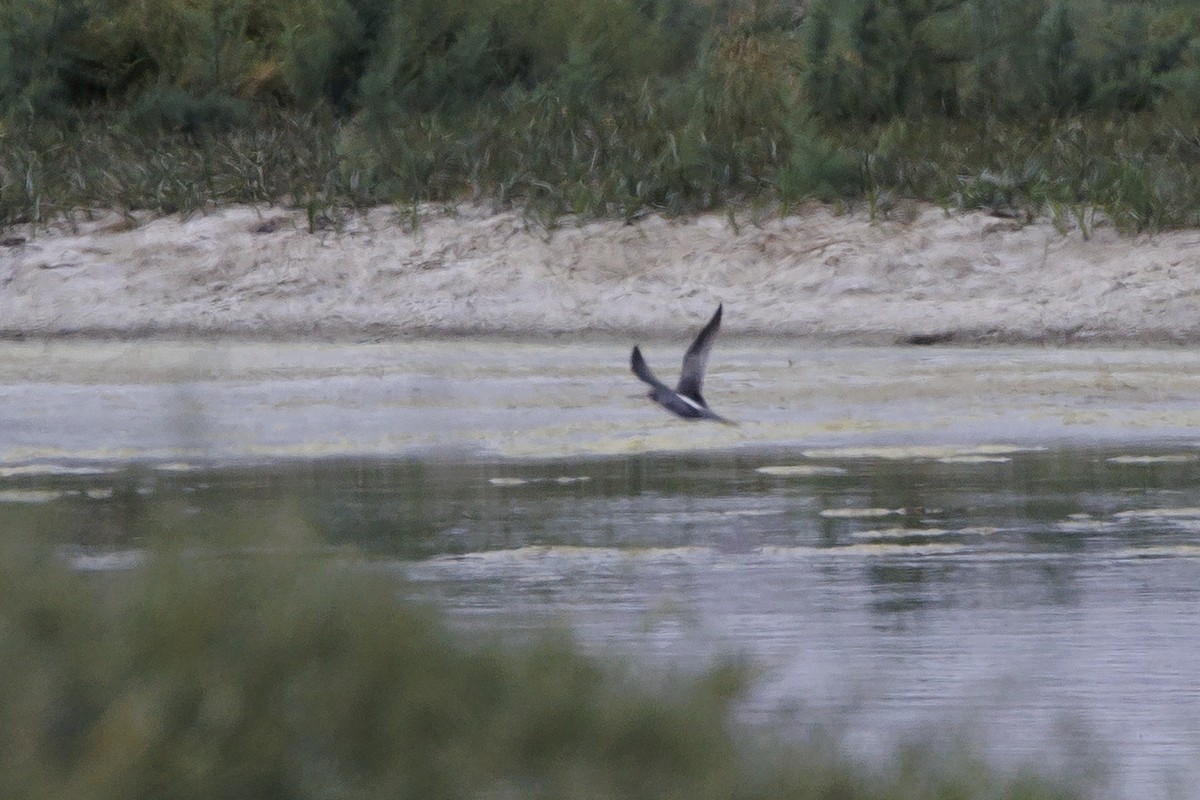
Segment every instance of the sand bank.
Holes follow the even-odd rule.
[[[1104,227],[1063,232],[1046,220],[1029,224],[979,213],[949,214],[932,207],[913,208],[893,219],[872,219],[864,212],[842,214],[815,204],[792,215],[756,221],[716,213],[674,220],[652,215],[632,224],[610,221],[563,225],[550,232],[530,224],[519,214],[469,206],[424,208],[417,222],[393,209],[377,209],[349,219],[337,229],[309,233],[303,213],[274,208],[227,207],[185,219],[174,217],[131,221],[112,215],[37,231],[10,229],[0,249],[0,334],[12,337],[90,334],[130,339],[144,335],[378,339],[410,335],[497,334],[546,337],[558,334],[679,335],[694,330],[720,301],[726,303],[725,335],[798,336],[836,343],[950,342],[1200,342],[1200,231],[1129,237]]]

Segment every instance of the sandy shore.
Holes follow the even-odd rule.
[[[675,220],[652,216],[629,225],[614,221],[573,224],[548,232],[526,223],[519,214],[462,206],[425,208],[416,225],[393,209],[378,209],[349,220],[339,229],[308,234],[303,214],[275,208],[230,207],[182,220],[175,217],[129,221],[113,215],[39,231],[9,229],[0,245],[0,335],[11,337],[82,335],[130,338],[148,335],[375,339],[408,335],[497,334],[546,337],[569,332],[622,337],[686,334],[704,320],[719,301],[726,304],[724,331],[728,334],[811,337],[827,342],[1200,342],[1200,231],[1129,237],[1099,226],[1086,238],[1077,230],[1064,233],[1047,221],[1025,224],[980,213],[951,214],[926,206],[884,221],[813,205],[790,216],[759,221],[713,214]]]

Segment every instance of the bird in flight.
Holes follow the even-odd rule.
[[[723,305],[719,305],[714,315],[694,340],[684,356],[681,374],[677,387],[672,389],[658,379],[650,370],[644,359],[638,346],[634,347],[631,356],[631,367],[634,374],[651,387],[647,397],[678,416],[690,420],[706,419],[732,425],[736,424],[711,411],[701,394],[701,386],[706,365],[713,341],[719,329]]]

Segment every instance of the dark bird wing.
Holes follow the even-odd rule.
[[[697,336],[684,356],[681,374],[677,390],[681,394],[707,407],[701,395],[701,387],[708,357],[720,325],[723,305],[719,305],[712,318]]]
[[[632,351],[631,358],[631,369],[638,378],[653,387],[670,391],[668,387],[664,384],[653,375],[645,361],[640,351],[639,347],[635,346]]]

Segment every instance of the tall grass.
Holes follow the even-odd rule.
[[[967,209],[1012,204],[1032,214],[1097,213],[1132,231],[1196,224],[1196,146],[1200,131],[1200,8],[1184,0],[1131,3],[1114,0],[817,0],[804,4],[751,0],[714,3],[701,0],[463,0],[399,3],[382,0],[152,0],[28,0],[0,6],[0,224],[40,221],[97,206],[188,213],[220,202],[278,202],[305,208],[314,222],[366,204],[472,199],[520,205],[550,224],[563,214],[633,218],[649,210],[683,213],[732,205],[786,206],[809,198],[863,203],[882,196],[914,198]]]
[[[917,797],[1004,800],[1063,800],[1074,793],[1034,775],[1002,776],[965,750],[910,744],[889,768],[867,768],[841,754],[830,740],[772,744],[731,721],[731,707],[750,675],[742,668],[725,666],[691,678],[635,677],[629,669],[586,658],[563,636],[547,635],[510,640],[451,632],[432,614],[400,599],[404,586],[394,574],[346,552],[330,554],[305,536],[303,520],[280,508],[229,517],[225,530],[190,531],[186,515],[164,507],[140,516],[136,533],[151,552],[133,568],[90,574],[73,569],[68,555],[39,543],[51,538],[35,531],[8,531],[0,548],[0,768],[8,798],[310,798],[314,797],[397,798],[762,798],[882,800]]]

